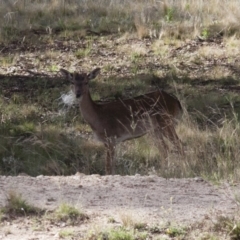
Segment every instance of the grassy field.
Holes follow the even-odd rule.
[[[116,160],[118,174],[147,174],[154,173],[166,177],[189,177],[200,176],[217,182],[223,179],[234,181],[240,179],[239,138],[240,131],[239,122],[240,101],[239,92],[239,55],[240,51],[239,4],[238,0],[226,1],[213,0],[209,1],[134,1],[115,0],[81,1],[70,0],[56,1],[6,1],[0,0],[0,14],[3,18],[0,22],[0,112],[1,116],[0,129],[0,174],[15,175],[23,172],[33,176],[41,174],[53,175],[60,174],[66,175],[78,172],[104,174],[104,147],[91,140],[91,129],[83,120],[76,104],[67,105],[62,99],[73,100],[69,96],[70,86],[59,73],[59,68],[88,72],[97,67],[101,67],[101,75],[89,85],[94,100],[111,100],[136,96],[158,88],[162,88],[178,96],[184,108],[184,116],[177,129],[179,135],[184,145],[186,156],[179,156],[173,148],[167,159],[163,158],[150,136],[124,143],[118,146]]]

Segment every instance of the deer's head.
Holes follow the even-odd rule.
[[[78,98],[79,98],[85,94],[88,90],[88,86],[89,80],[93,79],[99,74],[100,70],[100,68],[96,68],[88,74],[84,73],[76,73],[78,72],[71,73],[68,71],[64,69],[60,69],[60,71],[66,78],[66,79],[72,83],[74,87],[74,91],[77,99]]]

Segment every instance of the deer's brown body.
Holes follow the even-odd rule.
[[[139,96],[134,98],[114,101],[107,103],[97,103],[93,101],[90,95],[88,85],[88,81],[93,78],[99,73],[100,69],[95,69],[89,74],[80,74],[76,73],[72,74],[62,68],[61,71],[74,85],[74,90],[77,98],[80,98],[80,110],[82,115],[85,120],[91,127],[97,139],[104,144],[107,150],[106,162],[105,166],[107,175],[108,174],[114,173],[114,149],[117,144],[123,141],[139,137],[151,131],[155,136],[156,138],[160,139],[166,150],[167,146],[164,141],[163,137],[168,138],[171,142],[177,146],[178,150],[182,152],[181,143],[175,131],[174,124],[176,118],[180,117],[182,113],[182,108],[180,103],[177,98],[163,91],[159,90]]]

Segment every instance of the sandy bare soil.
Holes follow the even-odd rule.
[[[106,176],[77,174],[73,176],[63,177],[42,176],[34,177],[25,176],[11,177],[0,176],[0,206],[3,207],[6,203],[6,199],[9,192],[13,191],[19,194],[30,204],[45,209],[54,210],[62,203],[66,203],[74,205],[89,216],[88,220],[78,225],[73,227],[79,233],[77,239],[84,239],[85,234],[89,229],[98,227],[103,228],[107,226],[110,218],[114,219],[117,223],[121,224],[122,215],[127,215],[136,221],[153,225],[168,221],[180,224],[187,224],[200,221],[205,218],[213,218],[219,215],[233,215],[238,208],[238,203],[235,198],[240,194],[239,185],[235,184],[235,186],[225,183],[220,186],[214,186],[200,178],[188,179],[165,179],[154,175],[148,176]],[[45,224],[35,222],[34,227],[31,219],[27,218],[16,219],[12,221],[8,220],[4,220],[0,225],[0,239],[59,239],[59,231],[67,226],[63,225]]]

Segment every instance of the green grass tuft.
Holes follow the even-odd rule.
[[[60,221],[69,222],[72,224],[75,222],[82,221],[89,218],[88,217],[86,214],[85,214],[81,212],[75,207],[65,203],[63,203],[56,209],[54,215],[56,219],[56,220]]]
[[[42,211],[42,210],[27,203],[26,200],[23,199],[21,195],[19,195],[12,191],[12,192],[9,193],[7,199],[7,204],[1,210],[2,213],[12,216],[12,217],[21,216],[37,215],[41,213]]]

